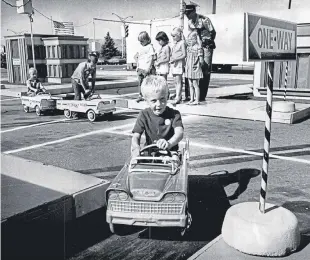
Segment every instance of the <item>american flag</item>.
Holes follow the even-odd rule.
[[[53,21],[54,27],[54,31],[56,35],[74,35],[74,29],[73,22],[63,22]]]

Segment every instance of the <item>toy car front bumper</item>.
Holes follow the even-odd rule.
[[[187,216],[184,214],[171,215],[153,214],[128,213],[116,212],[110,211],[112,210],[107,210],[107,214],[106,219],[108,223],[117,224],[131,225],[142,226],[165,227],[185,227],[186,225]]]
[[[101,109],[98,111],[100,115],[101,115],[112,112],[116,111],[116,110],[115,106],[114,108]]]

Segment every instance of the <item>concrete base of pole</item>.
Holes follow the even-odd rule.
[[[233,206],[227,211],[222,228],[222,237],[225,242],[232,247],[246,254],[262,256],[285,256],[292,252],[296,251],[300,243],[300,233],[298,225],[298,221],[294,214],[287,209],[266,203],[264,215],[259,210],[259,202],[245,202]]]
[[[295,112],[296,108],[295,107],[295,103],[290,101],[275,101],[277,102],[273,102],[273,111],[278,112],[286,113],[290,113]]]

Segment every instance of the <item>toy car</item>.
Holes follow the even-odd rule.
[[[92,96],[90,97],[86,100],[57,100],[56,105],[57,109],[62,110],[64,110],[64,114],[66,118],[71,118],[72,116],[72,112],[86,113],[88,119],[92,122],[96,120],[98,116],[102,115],[106,115],[111,116],[116,109],[115,107],[116,105],[116,100],[111,100],[101,99],[100,95],[96,95],[98,96]]]
[[[30,108],[35,109],[36,113],[39,117],[43,112],[56,110],[56,100],[52,98],[53,97],[49,94],[45,93],[38,93],[37,95],[33,96],[29,96],[22,93],[21,98],[22,104],[26,113],[30,112]]]
[[[107,208],[106,219],[112,233],[116,232],[118,224],[154,227],[177,227],[181,229],[182,236],[189,227],[191,223],[191,216],[188,211],[188,175],[189,153],[189,142],[187,141],[180,157],[180,165],[173,162],[170,150],[159,150],[156,145],[149,145],[140,150],[140,156],[130,159],[124,166],[108,188],[106,192]],[[149,150],[149,156],[144,154],[146,150]]]

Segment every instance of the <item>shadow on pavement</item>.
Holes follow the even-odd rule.
[[[217,175],[217,173],[212,174],[212,176],[217,176],[218,179],[221,185],[225,187],[229,185],[234,183],[238,183],[238,186],[234,193],[227,198],[230,200],[234,200],[236,199],[246,190],[251,179],[260,175],[260,170],[252,168],[244,168],[236,171],[232,173],[228,173],[227,171],[223,172],[225,174],[221,174]]]
[[[291,211],[297,218],[299,223],[299,227],[301,234],[301,241],[300,246],[298,250],[299,251],[303,250],[306,246],[310,244],[310,202],[308,201],[287,201],[281,206]]]

